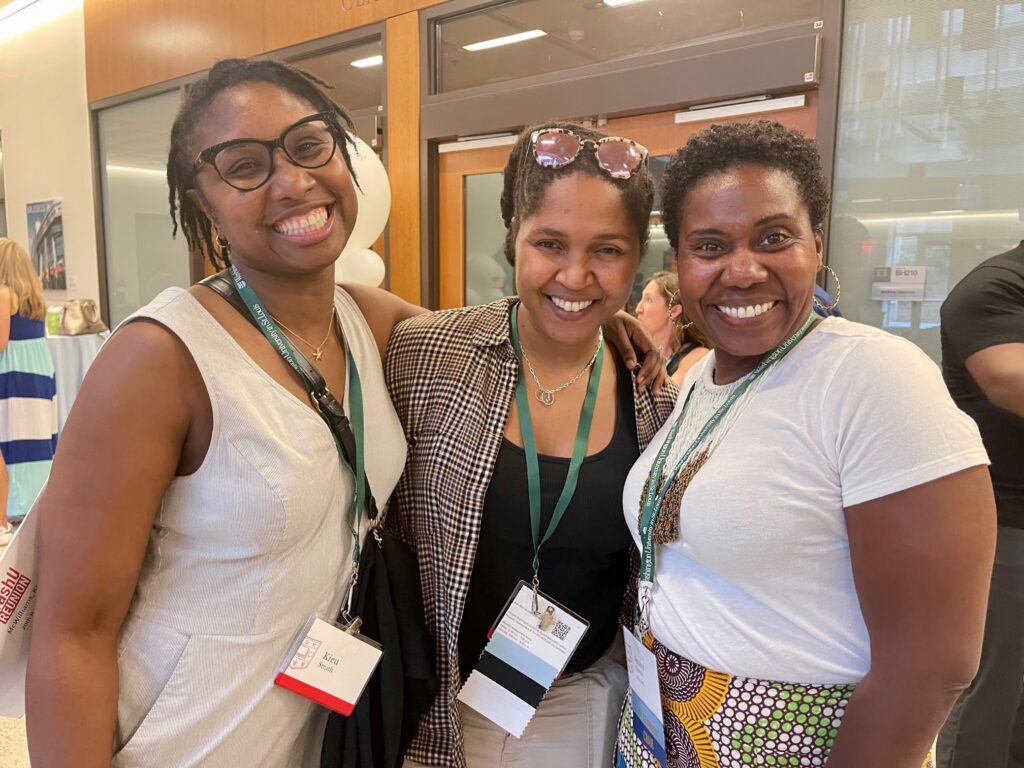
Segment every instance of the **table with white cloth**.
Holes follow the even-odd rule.
[[[72,336],[47,336],[46,341],[54,361],[58,412],[58,434],[62,429],[87,372],[103,343],[110,335],[109,330],[98,334],[87,334]]]

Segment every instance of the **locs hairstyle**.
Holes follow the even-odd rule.
[[[510,264],[515,265],[515,244],[519,223],[537,211],[548,186],[558,179],[577,173],[585,173],[602,179],[619,189],[623,204],[638,233],[641,253],[648,240],[650,215],[653,205],[653,182],[646,162],[628,179],[613,179],[599,167],[593,151],[584,147],[574,161],[559,169],[541,167],[534,157],[531,135],[534,131],[554,128],[569,129],[585,140],[599,140],[607,134],[569,122],[549,122],[526,128],[518,137],[503,172],[503,188],[500,201],[501,214],[506,228],[505,255]]]
[[[823,227],[829,204],[829,192],[822,170],[820,158],[815,142],[799,131],[786,128],[777,121],[762,121],[713,125],[693,136],[675,154],[668,163],[661,182],[662,213],[665,231],[671,246],[677,253],[681,212],[687,194],[703,179],[745,165],[756,165],[785,172],[793,178],[809,215],[812,226],[818,231]]]
[[[355,132],[352,122],[347,112],[324,92],[332,87],[313,75],[286,64],[272,60],[226,59],[216,63],[206,77],[191,85],[173,123],[167,167],[170,210],[173,225],[172,236],[176,236],[179,226],[191,251],[201,250],[217,269],[225,268],[230,262],[214,248],[211,222],[186,193],[195,187],[195,177],[192,168],[196,153],[190,150],[193,131],[200,118],[217,95],[224,90],[247,83],[258,82],[273,84],[309,102],[313,107],[313,112],[324,112],[334,116],[333,126],[338,139],[338,148],[356,184],[349,151],[354,144],[350,134]]]

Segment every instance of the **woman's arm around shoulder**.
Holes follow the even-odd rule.
[[[134,593],[152,524],[168,485],[176,474],[188,474],[199,467],[209,445],[212,418],[209,400],[198,369],[182,343],[166,329],[149,321],[136,321],[122,328],[106,343],[90,369],[60,439],[50,479],[32,514],[38,515],[40,582],[29,663],[26,696],[30,753],[34,764],[50,767],[106,768],[110,765],[117,715],[117,638]]]
[[[421,307],[414,305],[387,291],[370,286],[346,283],[342,285],[343,289],[352,296],[371,329],[378,347],[382,361],[386,359],[388,341],[395,326],[407,319],[429,311]]]

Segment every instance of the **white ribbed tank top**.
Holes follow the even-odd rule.
[[[213,768],[317,766],[326,710],[271,684],[278,662],[311,612],[335,616],[351,572],[353,541],[347,523],[353,496],[353,475],[341,465],[331,434],[319,416],[260,368],[191,294],[173,287],[128,319],[149,318],[171,330],[190,350],[209,393],[213,419],[210,447],[199,470],[171,481],[152,529],[138,585],[118,645],[119,692],[115,768],[200,766]],[[334,298],[343,332],[360,372],[365,411],[367,476],[382,510],[403,470],[406,454],[404,433],[386,390],[377,345],[354,300],[339,287]]]

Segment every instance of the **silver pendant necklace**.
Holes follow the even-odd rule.
[[[552,389],[546,388],[541,382],[524,348],[522,355],[528,369],[537,387],[535,394],[536,399],[545,406],[551,406],[554,402],[556,394],[574,384],[593,367],[603,347],[603,328],[601,328],[593,357],[574,377],[561,385]]]

